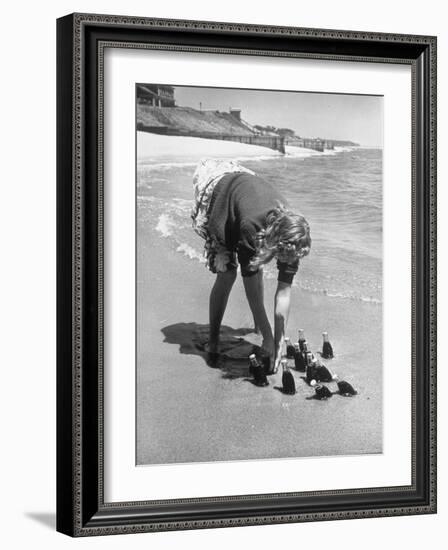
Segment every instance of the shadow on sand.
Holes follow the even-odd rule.
[[[236,329],[223,325],[220,334],[220,354],[209,354],[205,348],[208,340],[209,324],[188,323],[178,323],[161,328],[164,338],[164,342],[178,345],[180,354],[195,355],[202,357],[207,365],[212,368],[219,368],[223,373],[223,377],[231,379],[248,377],[248,356],[252,353],[260,353],[260,348],[256,343],[249,341],[257,339],[252,329],[244,328]],[[249,340],[245,338],[249,333],[253,337]]]

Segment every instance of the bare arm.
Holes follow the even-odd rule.
[[[286,327],[289,315],[291,295],[291,284],[280,281],[279,280],[275,296],[274,313],[274,318],[275,322],[274,329],[275,361],[275,368],[277,369],[280,363],[282,347],[284,339]]]

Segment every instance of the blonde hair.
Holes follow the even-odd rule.
[[[303,216],[299,214],[295,214],[282,206],[278,206],[269,213],[266,219],[266,228],[257,233],[257,250],[255,255],[250,262],[249,266],[252,270],[256,270],[262,265],[267,263],[277,255],[281,253],[285,253],[288,259],[288,263],[305,256],[309,254],[311,245],[311,241],[309,224]]]

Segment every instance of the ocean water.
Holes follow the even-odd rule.
[[[346,148],[331,152],[322,153],[299,151],[300,157],[293,154],[275,157],[239,158],[241,163],[278,187],[288,201],[292,210],[303,214],[310,224],[312,241],[311,253],[302,261],[294,282],[306,292],[327,295],[330,299],[368,302],[374,307],[382,303],[382,149]],[[137,168],[137,239],[140,235],[151,236],[144,246],[151,246],[151,239],[163,240],[166,247],[185,261],[198,262],[198,268],[206,270],[203,255],[203,241],[192,231],[190,213],[193,202],[192,177],[197,163],[180,154],[151,161],[139,161]],[[265,270],[267,278],[276,279],[277,275],[274,261]]]

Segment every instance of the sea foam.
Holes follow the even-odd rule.
[[[187,257],[190,259],[199,261],[201,263],[205,263],[205,259],[203,255],[189,245],[185,243],[180,243],[176,250],[176,251],[182,253]]]
[[[163,213],[159,217],[158,222],[155,229],[164,237],[166,238],[172,235],[172,231],[174,224],[173,220],[170,218],[168,214]]]

